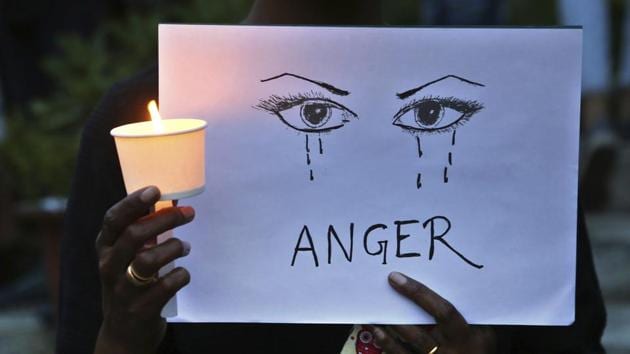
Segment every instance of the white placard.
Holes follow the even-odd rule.
[[[192,253],[177,264],[189,268],[193,282],[178,294],[178,315],[170,321],[193,322],[370,323],[432,323],[431,317],[389,287],[386,274],[396,270],[418,279],[451,301],[470,323],[499,324],[566,325],[574,320],[578,143],[581,55],[581,29],[483,29],[161,25],[159,31],[159,71],[160,107],[163,117],[193,117],[207,120],[207,187],[203,195],[182,202],[194,205],[197,215],[193,223],[175,231],[177,236],[192,243]]]

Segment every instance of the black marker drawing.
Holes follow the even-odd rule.
[[[392,124],[401,128],[406,132],[415,135],[417,146],[418,158],[422,158],[424,154],[421,143],[421,136],[426,135],[442,134],[451,132],[451,151],[455,143],[455,136],[457,128],[467,123],[473,116],[484,108],[482,103],[475,100],[466,100],[451,96],[445,97],[428,95],[423,97],[413,99],[407,103],[394,114]],[[447,75],[443,77],[421,85],[412,89],[396,94],[399,99],[403,100],[407,99],[430,86],[447,79],[452,79],[466,85],[485,87],[485,85],[454,75]],[[447,163],[443,171],[443,183],[449,183],[448,170],[452,165],[453,153],[449,150]],[[422,188],[421,173],[418,173],[416,179],[416,189]]]
[[[395,259],[418,259],[426,256],[428,261],[432,261],[437,256],[439,243],[445,247],[468,265],[477,269],[482,269],[485,265],[475,263],[452,245],[451,241],[454,236],[447,237],[453,230],[451,221],[446,216],[436,215],[421,222],[417,219],[394,220],[395,232],[393,233],[394,239],[385,235],[390,226],[380,223],[375,223],[365,228],[362,234],[362,250],[354,247],[355,234],[361,236],[361,229],[356,228],[354,222],[350,222],[347,234],[332,224],[328,226],[326,237],[321,237],[311,232],[312,228],[304,224],[299,233],[294,247],[290,265],[294,268],[297,257],[300,253],[309,258],[307,254],[311,254],[315,269],[320,266],[318,254],[318,244],[323,239],[327,239],[327,264],[333,264],[333,245],[337,246],[345,262],[352,263],[354,258],[353,252],[365,253],[366,255],[376,257],[384,265],[388,264],[388,249],[391,254],[393,247],[388,247],[393,240],[395,244]],[[428,255],[422,255],[416,247],[417,242],[412,239],[426,235],[429,239]]]
[[[285,124],[290,127],[301,132],[310,133],[320,133],[329,132],[342,127],[349,122],[352,117],[357,117],[356,113],[339,103],[317,92],[311,91],[306,93],[292,94],[285,96],[273,95],[266,99],[262,99],[255,107],[275,115]]]
[[[309,140],[309,136],[317,134],[319,155],[323,155],[322,134],[331,132],[342,127],[358,116],[352,110],[317,91],[309,91],[304,93],[290,94],[285,96],[273,95],[266,99],[262,99],[253,108],[265,111],[275,116],[288,127],[305,134],[305,145],[307,166],[309,166],[309,179],[313,182],[314,178]],[[266,82],[285,77],[296,78],[316,85],[338,96],[348,96],[350,92],[336,87],[330,84],[289,73],[284,73],[260,81]]]
[[[463,100],[453,97],[439,97],[428,96],[413,100],[401,108],[394,116],[393,124],[402,128],[413,134],[438,134],[453,131],[458,127],[465,124],[472,116],[483,108],[482,104],[473,100]],[[420,150],[420,144],[418,139],[419,152]]]
[[[406,91],[401,93],[397,93],[397,96],[401,99],[405,99],[426,87],[434,84],[449,78],[453,78],[458,80],[472,85],[484,87],[485,85],[465,79],[461,77],[454,75],[447,75],[443,77],[424,84],[412,89]]]
[[[277,79],[285,76],[289,76],[313,83],[323,88],[336,95],[345,96],[350,94],[350,92],[335,87],[327,83],[320,81],[310,79],[302,76],[289,73],[284,73],[279,75],[278,75],[265,79],[261,80],[261,82],[265,82]]]
[[[311,161],[310,156],[309,135],[307,133],[305,136],[305,147],[307,159],[307,164],[310,168]],[[323,156],[323,150],[321,138],[322,137],[318,137],[319,145],[319,154]],[[314,179],[313,175],[313,171],[311,167],[309,170],[309,179],[312,181]]]

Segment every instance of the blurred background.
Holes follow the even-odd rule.
[[[182,0],[169,2],[152,0],[0,0],[0,353],[53,353],[58,281],[58,248],[63,228],[63,216],[82,125],[105,91],[114,83],[155,62],[157,57],[157,23],[161,21],[199,23],[238,23],[245,17],[253,0]],[[608,323],[603,342],[610,353],[630,353],[630,0],[390,0],[381,2],[385,23],[392,25],[468,25],[531,26],[584,25],[584,51],[580,188],[598,273],[608,312]]]

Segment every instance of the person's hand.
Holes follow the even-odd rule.
[[[159,279],[155,275],[159,269],[172,261],[189,253],[191,245],[175,238],[153,247],[143,247],[147,244],[153,243],[158,235],[166,231],[189,222],[194,218],[194,210],[190,207],[171,207],[146,215],[160,197],[160,191],[155,187],[147,187],[134,192],[110,208],[105,215],[102,227],[96,241],[96,248],[99,260],[99,270],[102,284],[103,312],[103,320],[96,345],[95,353],[139,354],[155,353],[165,335],[166,323],[160,314],[163,307],[175,293],[190,282],[190,275],[185,268],[176,268]],[[128,273],[129,266],[140,279],[147,278],[146,285],[136,281]]]
[[[375,339],[387,354],[410,354],[414,353],[425,354],[491,354],[497,351],[496,336],[491,327],[483,326],[470,326],[463,317],[452,304],[421,283],[400,273],[394,272],[389,275],[388,279],[391,286],[400,293],[411,300],[435,318],[437,324],[433,326],[423,326],[403,325],[380,327],[373,328]]]

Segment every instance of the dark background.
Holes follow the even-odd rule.
[[[190,0],[168,1],[144,0],[0,0],[0,353],[53,353],[58,269],[58,246],[62,231],[62,220],[82,125],[103,93],[117,81],[156,61],[157,53],[157,25],[160,21],[198,23],[239,23],[247,14],[253,0]],[[585,27],[585,31],[603,30],[606,36],[593,47],[585,41],[584,51],[600,51],[605,60],[599,65],[584,68],[585,72],[605,72],[606,85],[593,88],[584,86],[582,113],[581,194],[595,255],[595,260],[608,311],[609,323],[603,340],[610,353],[630,353],[630,184],[630,81],[623,74],[630,66],[630,55],[625,54],[630,41],[629,10],[630,0],[581,0],[599,4],[605,11],[588,13],[587,21],[596,27]],[[559,0],[447,0],[390,0],[381,2],[385,23],[392,25],[580,25],[581,19],[568,20]]]

